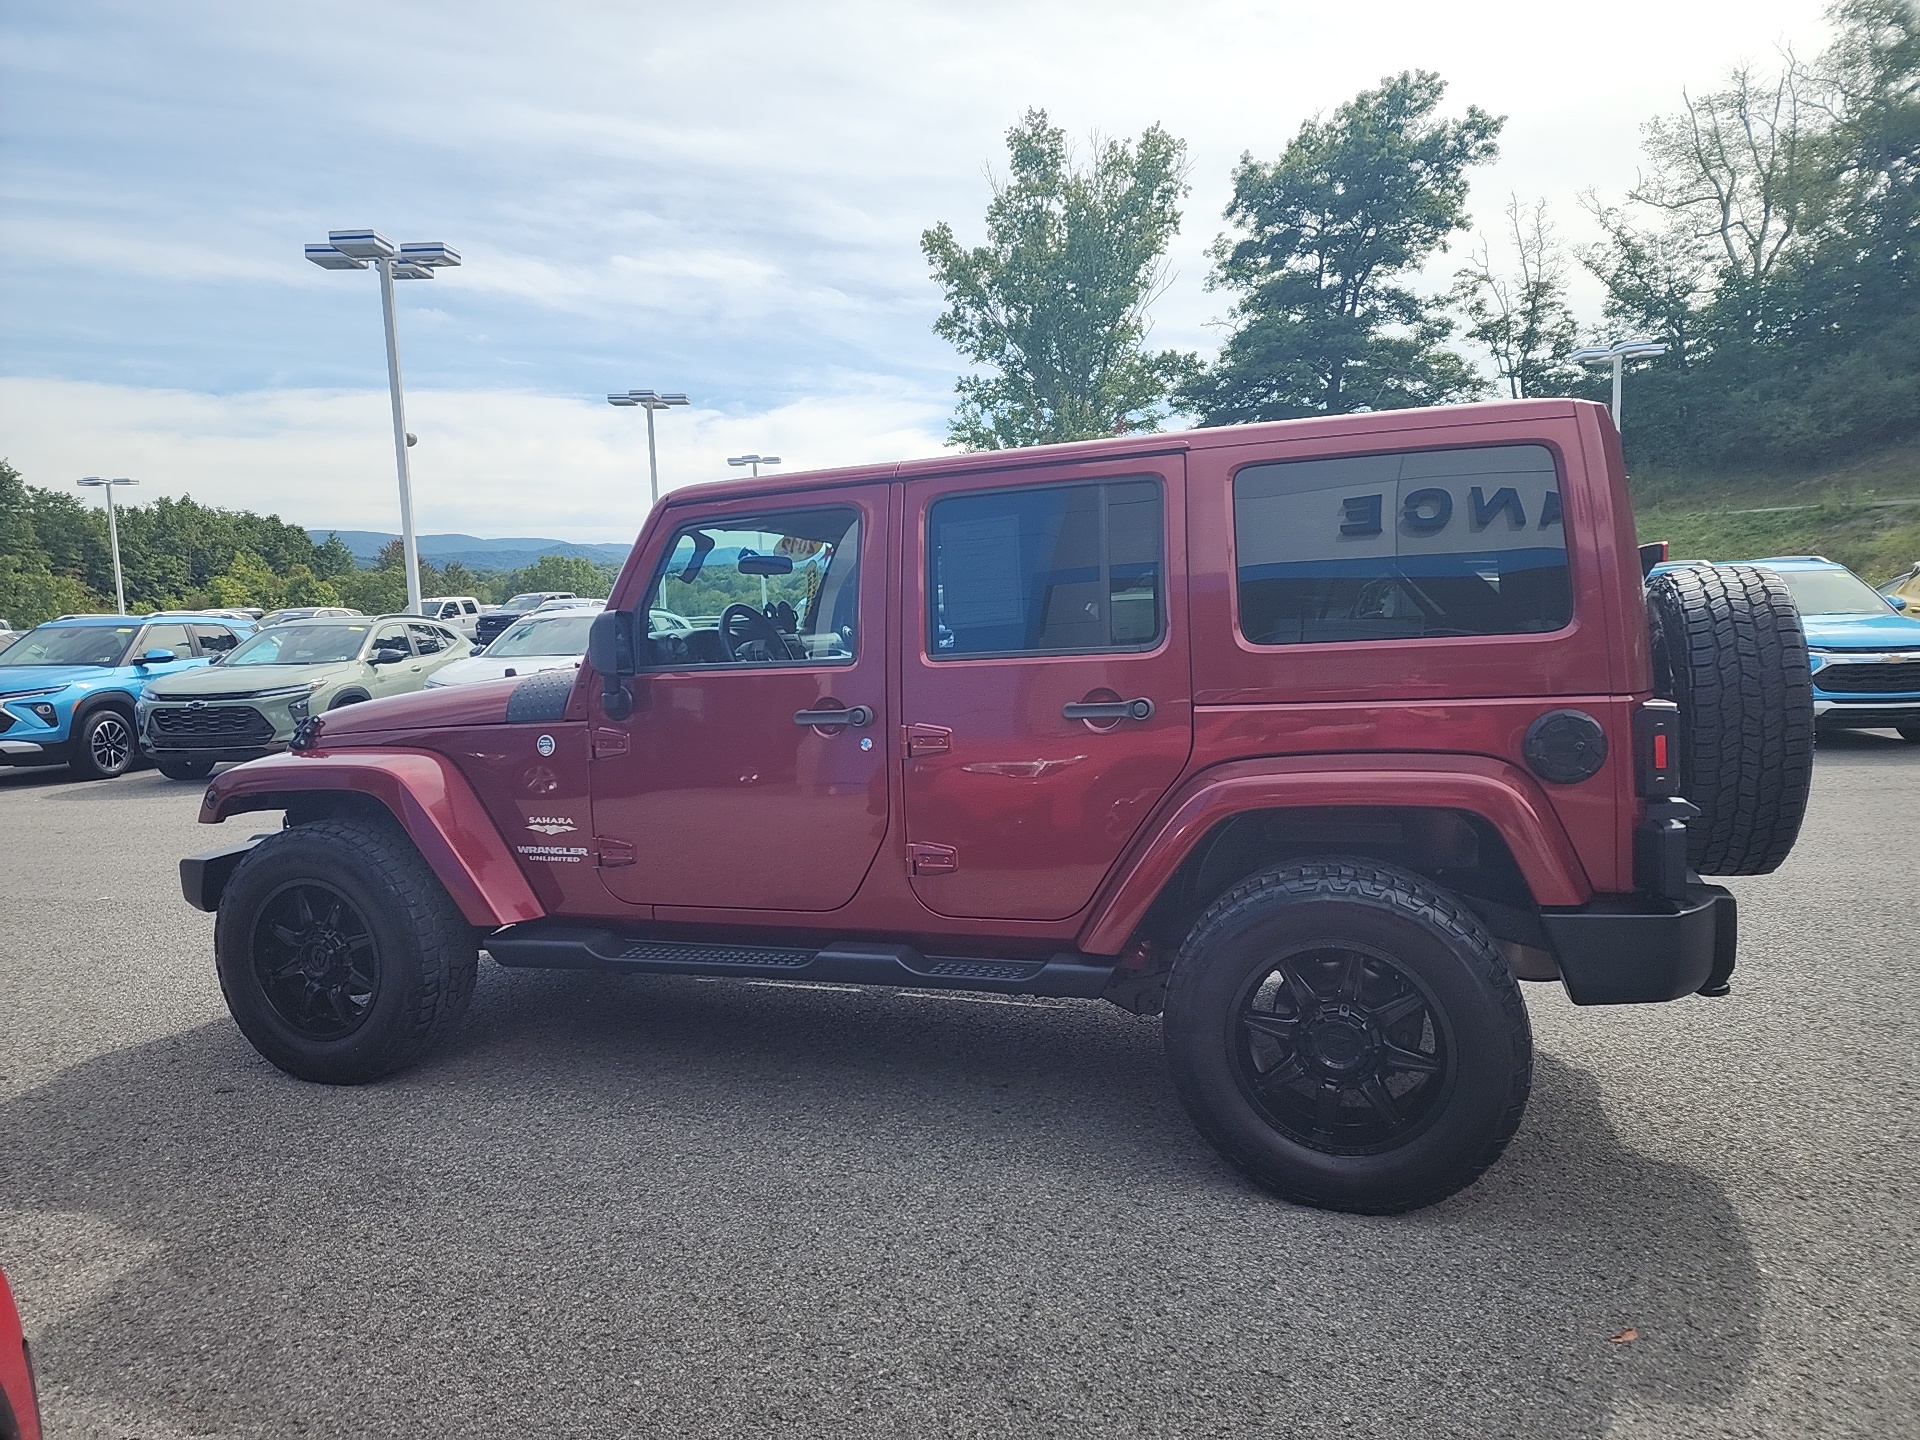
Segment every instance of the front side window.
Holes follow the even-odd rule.
[[[1162,487],[1156,479],[1133,479],[955,495],[935,501],[928,512],[927,653],[936,659],[1028,654],[1063,654],[1142,649],[1159,641],[1164,613]]]
[[[148,626],[138,643],[137,659],[153,650],[172,651],[176,659],[192,658],[196,652],[187,626],[182,624],[163,624]]]
[[[1234,476],[1233,493],[1240,630],[1250,643],[1265,645],[1555,632],[1571,623],[1572,601],[1558,478],[1552,451],[1541,445],[1507,445],[1264,464],[1245,467]]]
[[[851,664],[857,655],[860,525],[857,511],[841,506],[735,517],[684,525],[675,535],[642,612],[649,618],[644,663],[654,668]]]

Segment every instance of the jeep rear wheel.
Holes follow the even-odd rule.
[[[1225,1158],[1266,1189],[1297,1203],[1361,1213],[1396,1213],[1434,1203],[1471,1183],[1497,1158],[1517,1128],[1529,1092],[1532,1066],[1530,1029],[1516,982],[1492,940],[1471,913],[1412,873],[1357,858],[1288,864],[1256,874],[1223,894],[1198,920],[1176,960],[1167,992],[1162,1031],[1176,1087],[1197,1127]]]
[[[1768,874],[1784,861],[1798,835],[1810,790],[1815,734],[1810,664],[1798,611],[1779,576],[1753,565],[1701,565],[1662,572],[1649,582],[1646,593],[1656,692],[1678,704],[1681,718],[1680,792],[1703,812],[1688,824],[1689,864],[1704,875]]]
[[[219,904],[214,945],[221,987],[236,1023],[262,1056],[296,1078],[331,1084],[368,1083],[415,1062],[456,1025],[475,985],[478,949],[473,931],[403,832],[389,821],[331,820],[282,830],[260,842],[235,871]]]

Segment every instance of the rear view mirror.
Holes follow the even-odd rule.
[[[743,550],[739,553],[737,564],[738,572],[745,575],[764,576],[790,575],[795,567],[791,557],[782,555],[764,555],[751,550]]]
[[[626,682],[636,671],[633,635],[633,614],[624,611],[604,610],[595,617],[590,628],[587,650],[588,661],[601,678],[603,709],[610,720],[626,719],[632,713],[633,703]]]

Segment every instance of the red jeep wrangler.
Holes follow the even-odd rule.
[[[1531,1035],[1516,979],[1559,980],[1581,1005],[1725,994],[1734,960],[1734,899],[1698,876],[1770,871],[1795,840],[1812,770],[1811,680],[1797,613],[1778,579],[1727,566],[1643,577],[1615,431],[1601,406],[1562,399],[1363,415],[1148,436],[687,488],[651,515],[578,669],[359,705],[306,721],[290,754],[242,765],[211,782],[200,818],[284,809],[280,832],[182,863],[187,899],[217,914],[217,967],[234,1019],[261,1053],[293,1076],[329,1083],[365,1083],[417,1060],[458,1022],[484,947],[499,964],[1101,997],[1162,1019],[1170,1070],[1195,1123],[1232,1163],[1283,1197],[1325,1207],[1387,1213],[1429,1204],[1474,1180],[1514,1134],[1530,1088]]]

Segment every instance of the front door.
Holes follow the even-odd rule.
[[[646,633],[630,718],[616,723],[595,715],[591,785],[596,845],[604,884],[622,901],[659,906],[825,911],[849,902],[878,852],[888,824],[886,624],[883,619],[889,488],[881,485],[829,491],[804,506],[756,501],[714,503],[677,524],[658,559],[635,626]]]
[[[1086,905],[1121,851],[1185,766],[1193,736],[1184,589],[1183,457],[1158,457],[922,482],[907,487],[907,515],[919,542],[905,547],[903,589],[918,609],[907,630],[902,699],[908,863],[919,899],[942,916],[1049,920],[1067,918]]]

